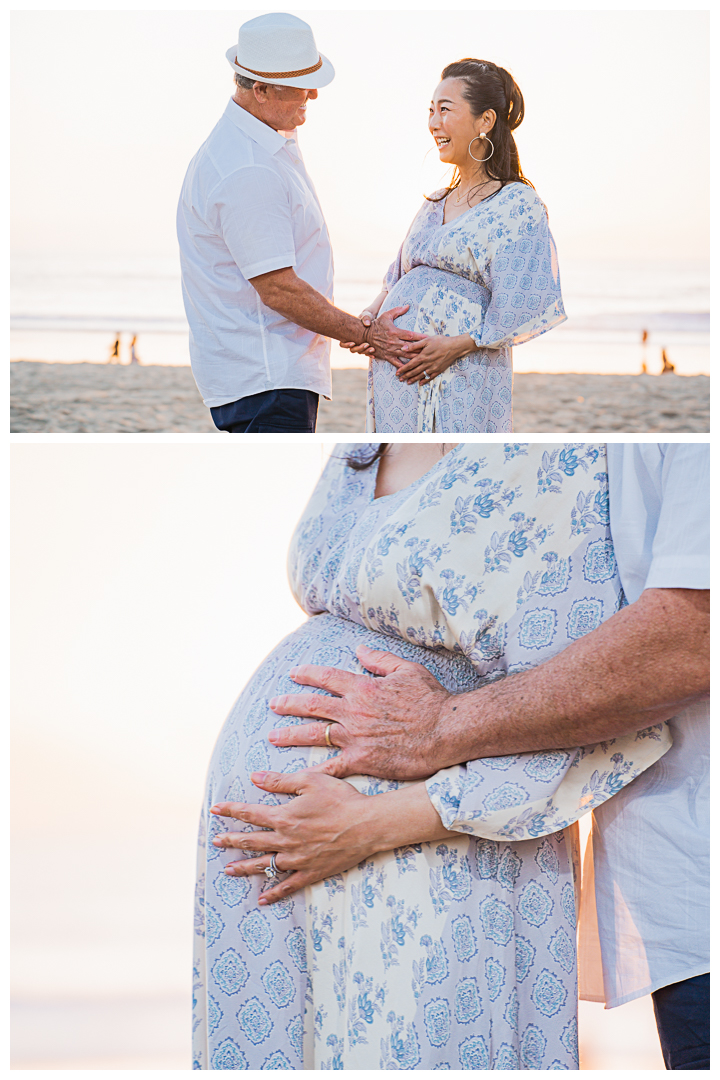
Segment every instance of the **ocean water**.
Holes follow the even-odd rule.
[[[637,374],[644,361],[650,374],[660,372],[663,347],[680,375],[709,374],[709,268],[703,263],[579,261],[568,260],[562,263],[563,290],[568,323],[514,350],[515,371]],[[121,333],[121,363],[129,362],[130,339],[136,333],[139,357],[144,364],[189,364],[189,357],[177,259],[173,258],[16,258],[11,270],[11,359],[106,362],[116,333]],[[336,304],[354,314],[374,298],[393,252],[359,253],[336,251]],[[333,367],[364,367],[366,362],[333,344]],[[645,346],[641,344],[642,331],[649,333]]]

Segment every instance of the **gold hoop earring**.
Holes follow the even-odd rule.
[[[471,158],[477,162],[480,163],[487,161],[494,155],[494,145],[488,136],[484,134],[482,134],[475,137],[470,143],[468,147],[468,153]],[[490,145],[492,149],[489,155],[482,159],[477,159],[472,153],[471,147],[475,141],[480,140],[478,139],[486,140]]]

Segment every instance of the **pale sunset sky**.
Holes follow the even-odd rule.
[[[467,55],[500,63],[513,73],[526,99],[526,119],[516,134],[524,170],[546,202],[561,258],[705,260],[708,249],[708,76],[709,14],[702,11],[309,11],[284,6],[312,24],[318,46],[334,63],[337,79],[311,105],[300,139],[306,162],[317,187],[337,254],[344,258],[382,251],[393,257],[422,198],[446,176],[426,128],[427,107],[443,65]],[[221,115],[234,86],[224,51],[236,42],[238,26],[262,10],[230,11],[15,11],[11,17],[13,250],[22,255],[175,255],[175,208],[186,165]]]

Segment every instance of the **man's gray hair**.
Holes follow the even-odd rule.
[[[234,75],[235,84],[241,89],[251,91],[257,80],[252,80],[236,72]]]

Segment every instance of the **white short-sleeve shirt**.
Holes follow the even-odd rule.
[[[709,972],[709,705],[703,701],[679,713],[671,722],[674,744],[663,758],[593,813],[592,856],[584,866],[580,945],[580,997],[604,1002],[612,1008],[667,985]],[[610,526],[622,585],[629,602],[635,602],[645,588],[709,589],[709,445],[688,443],[660,444],[608,444]]]
[[[177,212],[184,303],[190,330],[190,353],[193,372],[206,406],[212,407],[267,390],[283,388],[307,389],[330,397],[330,344],[328,339],[298,326],[263,304],[249,279],[276,269],[293,266],[297,275],[331,301],[333,292],[333,263],[329,236],[317,195],[305,168],[295,136],[277,132],[231,100],[216,127],[191,162],[184,181]]]

